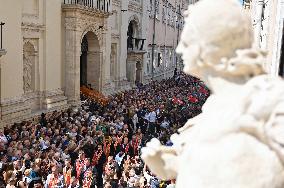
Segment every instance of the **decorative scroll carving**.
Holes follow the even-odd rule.
[[[72,18],[69,17],[65,18],[65,28],[68,30],[76,30],[77,23],[76,18]]]
[[[113,5],[114,6],[118,6],[118,8],[121,4],[121,1],[119,0],[114,0],[112,1]]]
[[[142,13],[143,11],[143,9],[141,5],[137,4],[137,2],[130,2],[128,6],[128,10],[131,11],[139,13]]]

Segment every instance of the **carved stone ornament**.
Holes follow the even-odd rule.
[[[33,23],[23,22],[22,23],[22,34],[24,38],[40,38],[41,34],[45,31],[45,26],[43,25]]]
[[[28,54],[24,53],[23,58],[23,63],[24,61],[23,68],[23,83],[24,83],[23,85],[24,93],[31,92],[32,90],[32,69],[33,65],[31,59],[29,58],[31,58]]]
[[[104,27],[100,29],[99,26],[100,25],[94,22],[92,23],[87,23],[84,25],[82,24],[80,28],[81,28],[83,32],[82,35],[81,39],[83,39],[83,38],[87,32],[91,31],[95,34],[98,39],[100,47],[101,46],[103,46],[103,36],[102,32],[104,31]]]
[[[114,6],[115,6],[119,7],[121,4],[121,0],[114,0],[112,1],[113,5]]]
[[[151,140],[142,151],[142,158],[153,173],[162,179],[177,179],[176,188],[284,188],[284,83],[282,79],[266,74],[261,66],[265,61],[265,53],[252,47],[253,34],[249,15],[241,7],[238,0],[200,0],[185,13],[185,24],[177,51],[181,54],[184,61],[184,72],[198,77],[206,83],[212,91],[212,95],[208,98],[202,109],[202,113],[189,121],[179,130],[179,134],[172,135],[171,139],[173,143],[172,147],[162,146],[158,139]]]
[[[131,11],[139,13],[142,13],[143,11],[143,9],[141,5],[140,4],[140,3],[130,1],[128,6],[128,10]]]
[[[89,31],[90,31],[94,32],[97,37],[99,41],[100,46],[103,46],[103,33],[107,30],[104,23],[104,18],[99,18],[85,14],[84,14],[80,12],[78,13],[77,11],[76,17],[65,17],[65,26],[66,30],[70,30],[82,33],[81,39],[83,39],[83,36]],[[100,26],[103,26],[101,29]]]

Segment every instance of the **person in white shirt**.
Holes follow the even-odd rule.
[[[24,172],[24,177],[23,175],[22,181],[27,185],[29,185],[31,183],[32,179],[30,177],[31,169],[26,169]]]
[[[9,143],[8,142],[7,138],[4,134],[4,133],[3,129],[0,129],[0,142],[4,143],[5,144]]]
[[[165,129],[169,128],[169,123],[166,117],[165,117],[163,121],[160,126]]]
[[[118,164],[120,166],[123,159],[125,155],[125,153],[121,152],[120,152],[116,155],[115,160]]]
[[[137,128],[137,126],[136,126],[138,122],[138,118],[137,113],[135,113],[132,118],[132,120],[134,127],[134,132],[136,132]]]
[[[155,110],[152,110],[149,114],[149,122],[152,123],[156,123],[156,118],[157,114],[156,114]]]
[[[122,122],[118,120],[116,120],[115,127],[117,131],[120,131],[123,127],[123,122]]]
[[[152,108],[150,113],[148,115],[149,125],[148,130],[149,134],[154,134],[156,131],[156,123],[157,115],[155,109]]]
[[[150,113],[146,113],[144,117],[144,119],[148,121],[149,123]]]

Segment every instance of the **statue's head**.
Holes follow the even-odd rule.
[[[253,40],[253,35],[251,21],[250,17],[242,8],[238,1],[239,0],[201,0],[195,4],[189,7],[189,8],[185,13],[185,25],[181,36],[181,40],[177,48],[177,53],[181,54],[184,61],[184,72],[202,78],[202,76],[206,70],[210,69],[210,71],[220,69],[222,62],[229,60],[236,56],[236,52],[239,50],[252,48]]]

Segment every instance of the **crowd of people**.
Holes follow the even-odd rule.
[[[171,146],[170,136],[190,118],[200,113],[203,105],[210,93],[204,84],[199,80],[193,77],[182,74],[161,82],[153,81],[146,85],[140,84],[137,88],[110,96],[107,104],[103,105],[84,95],[81,96],[82,104],[78,110],[70,109],[63,111],[55,111],[49,114],[42,114],[39,121],[25,121],[0,131],[0,169],[2,173],[0,177],[0,186],[10,188],[14,187],[27,188],[33,187],[40,188],[120,188],[133,187],[137,188],[148,187],[152,188],[169,187],[174,187],[175,180],[165,181],[158,179],[148,169],[140,157],[140,150],[151,138],[156,137],[165,145]]]

